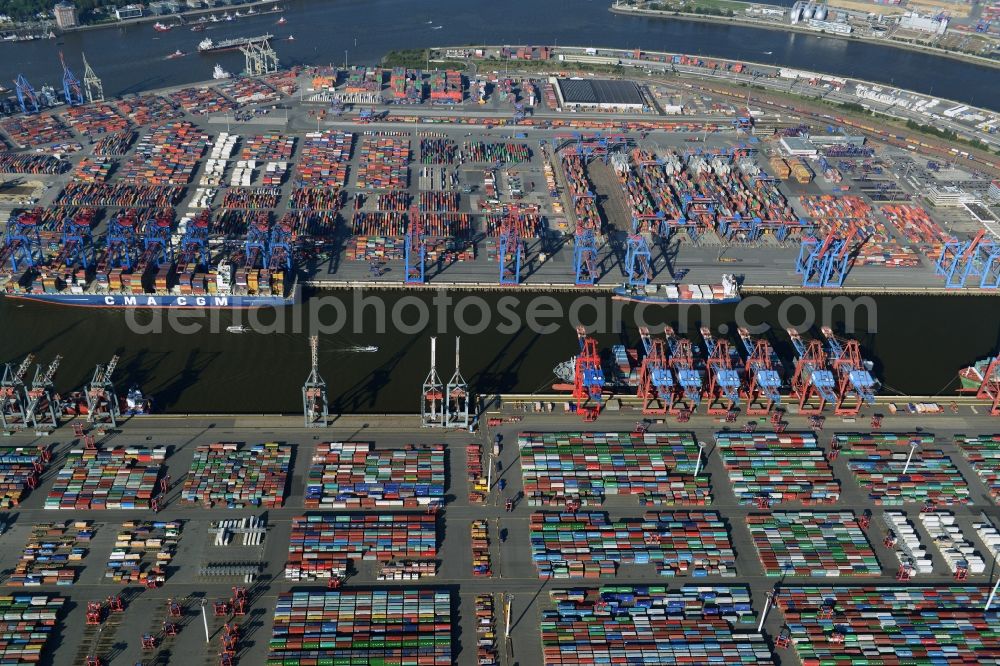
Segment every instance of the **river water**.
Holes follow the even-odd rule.
[[[345,304],[343,312],[325,302],[331,294],[313,295],[301,308],[284,310],[284,325],[240,335],[224,332],[237,316],[232,312],[216,313],[215,333],[210,318],[184,319],[181,324],[202,326],[200,333],[177,333],[163,320],[163,333],[147,332],[162,314],[24,304],[0,298],[0,361],[17,361],[31,351],[45,364],[57,354],[65,356],[56,381],[61,392],[79,387],[90,378],[94,364],[122,354],[117,379],[121,389],[136,384],[155,397],[158,410],[173,412],[275,413],[301,409],[300,388],[310,366],[307,332],[313,319],[329,327],[321,336],[320,368],[338,412],[413,412],[419,408],[419,388],[429,368],[429,335],[438,333],[438,371],[446,382],[453,371],[454,337],[460,320],[471,326],[481,322],[480,307],[490,311],[491,325],[479,334],[467,331],[462,336],[462,372],[477,393],[545,391],[553,381],[552,366],[574,354],[578,344],[568,317],[572,295],[561,295],[547,302],[536,301],[537,293],[523,292],[504,310],[497,294],[482,296],[482,305],[437,307],[431,294],[381,293],[389,327],[379,334],[377,305],[357,311],[353,295],[341,291],[334,295]],[[1000,311],[989,297],[880,297],[874,310],[856,308],[855,326],[867,357],[875,361],[874,373],[886,384],[881,393],[934,394],[953,391],[958,368],[997,351]],[[676,307],[646,307],[643,320],[653,325],[668,323],[698,340],[698,326],[707,322],[716,333],[725,329],[732,341],[738,315],[751,325],[768,324],[779,355],[787,362],[793,354],[781,324],[800,325],[809,307],[821,314],[824,302],[818,297],[771,298],[768,306],[757,305],[755,296],[752,307],[721,306],[683,311]],[[625,321],[620,334],[609,324],[598,338],[603,348],[618,342],[637,345],[636,307],[622,303],[617,317],[609,298],[596,300],[606,322]],[[498,331],[498,326],[509,326],[511,317],[527,323],[528,307],[539,308],[537,322],[545,325],[547,308],[558,307],[568,316],[557,319],[553,332],[534,332],[529,325]],[[391,326],[391,313],[404,297],[410,301],[402,311],[404,324],[418,326],[421,302],[430,318],[423,333],[401,332]],[[837,331],[845,321],[844,309],[833,308],[829,323]],[[594,306],[580,308],[580,321],[589,324],[597,322]],[[378,345],[377,353],[349,352],[350,347]],[[260,316],[264,325],[274,324],[274,310]],[[464,294],[452,292],[456,304]]]
[[[508,0],[501,2],[451,0],[280,0],[288,24],[277,26],[274,14],[215,24],[200,34],[181,28],[165,34],[155,33],[149,23],[72,33],[60,39],[0,45],[7,82],[23,72],[35,86],[62,81],[57,52],[64,51],[72,68],[81,76],[80,54],[82,50],[104,83],[106,94],[116,95],[209,79],[216,61],[230,71],[241,71],[244,57],[238,52],[199,57],[196,44],[206,36],[214,39],[275,33],[275,46],[284,65],[344,63],[345,49],[350,63],[374,63],[389,50],[432,46],[488,43],[589,45],[669,51],[777,64],[876,81],[994,109],[1000,108],[1000,86],[996,85],[997,70],[913,52],[831,38],[760,29],[676,20],[625,16],[608,13],[609,0]],[[165,60],[176,48],[191,54],[184,58]]]

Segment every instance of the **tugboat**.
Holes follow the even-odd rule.
[[[206,28],[204,24],[199,23],[193,26],[189,29],[193,32],[201,32],[205,30]]]
[[[172,25],[167,25],[160,22],[156,22],[153,26],[153,29],[158,32],[168,32],[172,30],[174,26]]]
[[[182,51],[178,49],[176,51],[166,57],[166,59],[174,59],[178,58],[183,57],[188,54],[185,54],[187,53]]]
[[[277,22],[277,25],[284,25],[288,22],[287,21],[282,15],[282,18],[281,16]]]
[[[228,72],[220,65],[216,64],[213,71],[213,80],[223,80],[231,78],[232,75]]]
[[[250,329],[243,325],[232,325],[227,327],[227,332],[236,334],[240,334],[245,333],[250,331]]]

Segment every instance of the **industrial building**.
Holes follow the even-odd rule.
[[[808,138],[798,137],[782,137],[780,140],[782,151],[791,156],[804,157],[815,157],[818,153],[816,146],[811,143]]]
[[[77,14],[75,6],[69,2],[60,2],[54,6],[53,10],[56,23],[59,29],[63,30],[78,26]]]
[[[899,24],[899,28],[942,35],[947,29],[949,21],[948,17],[943,17],[939,18],[930,16],[923,16],[915,12],[910,12],[901,17]]]
[[[129,19],[140,18],[143,16],[143,10],[142,5],[136,4],[131,4],[126,6],[117,8],[114,10],[117,19],[121,21]]]
[[[572,108],[608,111],[641,112],[646,106],[641,90],[635,82],[611,80],[568,78],[570,79],[555,79],[560,105],[567,108]]]

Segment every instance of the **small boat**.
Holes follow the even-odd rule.
[[[290,36],[286,39],[289,41],[294,41],[295,39],[294,35],[288,35]]]
[[[226,327],[227,332],[231,333],[240,334],[245,333],[250,331],[250,329],[243,325],[234,325]]]
[[[238,10],[237,10],[234,15],[235,18],[240,18],[244,15]]]
[[[766,51],[762,53],[765,55],[773,55],[773,51]]]
[[[209,17],[209,21],[213,22],[217,22],[220,20],[219,19],[216,15],[212,14]]]
[[[433,25],[433,20],[428,20],[426,23],[429,25]]]
[[[213,71],[213,80],[222,80],[231,78],[232,75],[228,72],[220,65],[216,64]]]
[[[206,28],[203,24],[200,24],[192,26],[190,30],[193,32],[201,32],[205,30]]]
[[[349,351],[360,353],[373,353],[378,351],[380,349],[376,346],[372,345],[366,346],[356,346],[349,349]]]
[[[288,22],[287,21],[282,15],[282,18],[281,16],[277,22],[277,25],[284,25]]]
[[[185,54],[187,53],[182,51],[178,49],[176,51],[166,57],[166,59],[174,59],[178,58],[183,57],[188,54]]]
[[[223,14],[222,19],[225,21],[232,21],[234,17],[227,12]]]
[[[251,16],[257,13],[255,9],[251,6],[246,13],[245,15],[247,16]]]
[[[437,25],[439,26],[432,26],[431,30],[432,29],[436,30],[443,29],[443,26],[441,25]]]
[[[153,26],[153,29],[158,32],[168,32],[172,30],[174,26],[172,25],[167,25],[160,22],[156,22]]]

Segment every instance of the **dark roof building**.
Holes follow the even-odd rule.
[[[633,81],[588,79],[557,79],[557,87],[561,101],[564,106],[589,107],[606,109],[641,110],[645,103],[642,93],[638,85]]]

